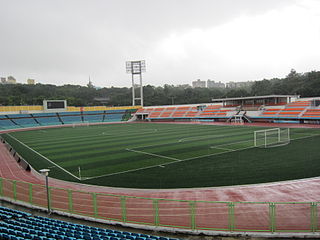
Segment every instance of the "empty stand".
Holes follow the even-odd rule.
[[[80,112],[72,111],[55,113],[55,112],[44,113],[22,114],[18,114],[0,115],[0,129],[4,130],[7,129],[23,128],[28,127],[46,126],[53,125],[70,124],[86,122],[86,123],[109,122],[117,122],[127,120],[123,118],[126,116],[126,109],[120,109],[118,110],[92,111],[86,111]]]
[[[131,232],[106,229],[67,222],[40,216],[32,216],[31,214],[2,207],[0,207],[0,215],[1,219],[0,224],[0,239],[9,240],[20,240],[24,239],[39,240],[55,239],[60,240],[74,240],[78,239],[89,240],[162,240],[176,240],[172,238],[163,237]]]
[[[18,128],[19,126],[17,125],[9,119],[7,118],[3,118],[1,119],[0,120],[0,129],[9,129]]]
[[[22,127],[30,127],[39,126],[39,125],[35,120],[31,114],[16,114],[12,115],[8,115],[10,119],[12,119],[16,124],[21,126]]]
[[[320,109],[318,108],[314,109],[307,109],[302,116],[302,117],[307,118],[320,118]]]
[[[226,118],[229,112],[235,111],[232,108],[228,109],[222,109],[220,105],[209,105],[204,108],[198,110],[198,106],[184,106],[168,107],[146,108],[142,108],[137,111],[137,114],[148,114],[147,118],[152,120],[163,119],[190,119],[213,118]]]
[[[297,101],[288,104],[281,108],[269,108],[263,111],[261,115],[262,116],[268,118],[300,118],[304,113],[310,107],[311,103],[311,101]]]
[[[60,112],[62,113],[58,113],[58,115],[64,124],[69,124],[82,122],[81,113],[82,112]]]
[[[89,111],[87,112],[83,112],[83,121],[88,122],[102,122],[103,118],[104,111]]]
[[[117,122],[122,121],[123,118],[125,114],[125,111],[123,110],[108,110],[106,111],[105,112],[105,116],[104,114],[103,122]]]
[[[33,114],[34,117],[40,125],[46,126],[47,125],[60,125],[62,124],[59,119],[56,113],[36,113],[38,114]]]

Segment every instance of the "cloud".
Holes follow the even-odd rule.
[[[125,73],[125,61],[145,58],[147,65],[147,72],[144,77],[145,84],[161,85],[166,83],[171,84],[191,83],[196,78],[211,78],[224,81],[239,81],[286,75],[292,67],[300,71],[307,71],[313,69],[319,61],[319,12],[319,2],[311,0],[302,1],[286,0],[223,0],[165,0],[161,1],[149,0],[91,0],[57,0],[53,1],[45,0],[0,0],[1,13],[0,18],[0,29],[1,35],[0,56],[1,76],[13,75],[21,82],[30,77],[35,78],[38,82],[60,84],[70,83],[85,85],[90,74],[93,83],[99,86],[130,86],[130,76]]]
[[[295,68],[299,71],[308,71],[318,68],[317,63],[320,58],[320,14],[319,16],[320,3],[313,1],[305,1],[299,5],[288,6],[284,8],[271,10],[263,14],[255,15],[248,15],[240,16],[224,24],[205,29],[198,28],[188,30],[181,34],[173,34],[159,41],[154,54],[153,59],[167,59],[162,62],[169,62],[174,64],[177,69],[176,72],[181,72],[181,78],[188,78],[188,76],[208,78],[225,81],[242,81],[285,76],[291,68]],[[191,72],[189,66],[192,66],[193,71],[198,70],[198,75]]]

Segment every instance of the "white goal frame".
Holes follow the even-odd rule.
[[[260,130],[254,131],[254,147],[262,147],[266,148],[269,147],[273,147],[285,145],[290,143],[290,129],[288,128],[284,129],[278,128],[274,128],[270,129]],[[274,134],[273,138],[275,138],[276,135],[277,137],[276,141],[275,141],[271,143],[268,142],[268,136],[273,133]],[[262,144],[259,144],[258,141],[259,135],[263,137],[264,139]],[[284,132],[283,134],[281,133]]]

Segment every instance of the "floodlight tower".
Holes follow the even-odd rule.
[[[126,64],[126,71],[127,73],[131,73],[132,77],[132,105],[135,106],[136,104],[136,100],[140,101],[140,104],[143,108],[143,93],[142,76],[142,72],[144,72],[146,71],[145,60],[141,60],[137,61],[127,61]],[[135,90],[136,86],[138,88],[140,88],[140,96],[136,97]],[[135,76],[139,76],[140,84],[135,84]]]

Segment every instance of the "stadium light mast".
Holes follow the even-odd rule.
[[[127,73],[131,73],[132,77],[132,106],[134,106],[136,105],[136,101],[140,101],[140,104],[143,108],[143,93],[142,76],[142,72],[146,72],[146,69],[145,60],[141,60],[137,61],[127,61],[126,64],[126,71]],[[136,96],[135,90],[136,88],[140,88],[140,96]],[[139,80],[139,84],[135,84],[135,76],[138,76],[140,81]]]

